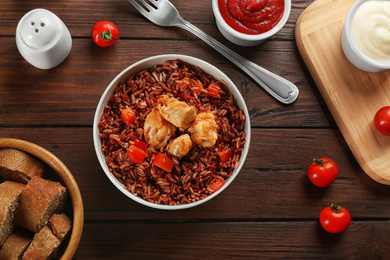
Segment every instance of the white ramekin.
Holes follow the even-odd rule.
[[[242,46],[253,46],[261,44],[269,38],[273,36],[277,33],[283,28],[287,21],[290,15],[291,9],[291,0],[284,0],[285,6],[283,15],[281,19],[277,25],[270,30],[262,34],[252,35],[241,33],[235,30],[226,23],[221,14],[218,5],[218,0],[212,0],[212,7],[213,11],[216,21],[217,26],[222,35],[228,40],[233,43]]]
[[[379,61],[369,57],[363,53],[357,46],[352,35],[352,21],[357,9],[361,6],[360,5],[368,0],[357,0],[353,5],[349,11],[346,20],[345,25],[342,31],[341,42],[343,51],[348,60],[356,67],[364,71],[369,72],[381,72],[390,69],[390,61]]]

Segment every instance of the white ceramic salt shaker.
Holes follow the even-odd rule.
[[[25,14],[18,23],[16,31],[16,44],[19,51],[25,60],[34,66],[40,69],[48,69],[53,68],[63,62],[70,52],[72,44],[72,39],[69,30],[60,18],[53,13],[45,9],[34,9]]]

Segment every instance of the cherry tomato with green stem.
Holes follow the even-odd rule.
[[[374,117],[374,124],[378,131],[385,135],[390,136],[390,106],[385,106],[378,110]]]
[[[113,23],[109,21],[99,21],[94,25],[92,29],[91,34],[93,40],[98,46],[103,47],[108,47],[114,45],[119,38],[119,31],[116,25]]]
[[[313,160],[308,169],[307,173],[310,180],[313,184],[319,187],[324,187],[328,186],[334,182],[337,179],[338,175],[338,168],[335,162],[332,160],[328,158],[322,158],[320,159],[313,159]]]
[[[332,204],[322,210],[320,214],[319,219],[321,225],[327,232],[332,233],[340,233],[345,231],[349,228],[351,221],[351,216],[348,210],[346,208],[336,205]]]

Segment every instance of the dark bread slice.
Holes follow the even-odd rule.
[[[48,259],[50,259],[54,257],[58,251],[61,242],[52,232],[50,228],[46,224],[39,232],[35,234],[33,239],[30,245],[25,252],[22,258],[24,260]]]
[[[63,241],[69,232],[72,226],[72,222],[71,221],[65,213],[60,213],[62,214],[54,214],[49,220],[48,224],[52,231],[55,236],[62,241]]]
[[[0,250],[0,260],[16,260],[21,259],[28,246],[29,246],[33,238],[34,234],[23,229],[20,229],[9,237],[4,244]]]
[[[4,243],[8,238],[15,230],[16,226],[15,216],[15,212],[19,204],[21,194],[27,185],[11,181],[6,181],[0,184],[0,246],[4,244]]]
[[[42,228],[39,233],[36,233],[30,245],[23,256],[23,259],[29,260],[32,259],[50,259],[56,256],[59,251],[61,243],[70,232],[71,226],[71,220],[67,217],[65,213],[55,214],[49,219],[48,225]]]
[[[42,176],[44,170],[44,166],[30,155],[22,151],[16,149],[10,148],[4,148],[0,150],[0,178],[6,180],[10,180],[27,184],[30,179],[34,176]]]
[[[55,213],[63,212],[67,196],[67,189],[60,183],[44,179],[38,176],[34,176],[29,182],[20,197],[20,202],[15,214],[17,225],[28,230],[36,233],[47,224],[50,217]]]

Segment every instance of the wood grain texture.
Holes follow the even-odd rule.
[[[297,44],[303,58],[343,135],[345,139],[360,165],[370,177],[381,183],[390,185],[390,139],[376,130],[373,121],[375,113],[382,107],[390,104],[390,72],[370,73],[362,71],[352,65],[345,56],[341,47],[341,34],[349,9],[355,1],[317,0],[306,9],[297,21],[296,32]]]
[[[383,242],[389,239],[389,225],[384,221],[366,222],[356,221],[350,226],[349,232],[339,236],[325,232],[317,221],[303,222],[275,222],[271,221],[239,222],[214,222],[210,223],[196,222],[186,222],[177,224],[171,223],[125,222],[113,222],[107,225],[103,226],[98,222],[87,223],[85,228],[88,235],[81,243],[81,249],[77,251],[76,258],[85,259],[212,259],[289,259],[293,258],[302,259],[387,259],[390,248],[388,243]]]
[[[389,187],[372,180],[360,167],[341,133],[316,83],[298,51],[294,35],[297,18],[314,0],[293,0],[291,15],[286,25],[276,36],[259,46],[247,48],[234,45],[225,40],[217,29],[209,0],[189,1],[171,0],[183,17],[238,53],[260,65],[286,78],[298,86],[301,94],[293,105],[284,106],[270,97],[241,71],[203,42],[184,30],[154,26],[143,17],[125,0],[5,0],[0,2],[0,108],[0,137],[21,139],[37,144],[57,156],[71,171],[80,189],[84,201],[85,219],[83,233],[74,259],[279,259],[283,258],[316,259],[374,258],[385,259],[390,248],[388,223],[390,214],[389,201]],[[92,135],[93,116],[101,94],[113,78],[130,64],[147,57],[167,53],[176,53],[194,56],[213,64],[227,74],[241,91],[249,110],[252,129],[250,151],[244,167],[233,183],[213,200],[194,208],[180,211],[164,211],[152,209],[132,201],[115,188],[102,171],[94,151]],[[45,71],[34,68],[21,57],[15,45],[15,31],[17,23],[24,14],[34,8],[46,8],[58,15],[71,31],[73,43],[71,53],[61,65],[51,70]],[[319,212],[329,203],[337,203],[348,208],[352,215],[352,225],[348,231],[339,235],[327,234],[318,223]],[[307,168],[313,157],[332,157],[340,168],[339,178],[328,188],[321,189],[311,184],[307,177]],[[94,23],[102,19],[112,21],[120,28],[120,40],[111,48],[100,48],[94,45],[90,37],[90,31]]]

